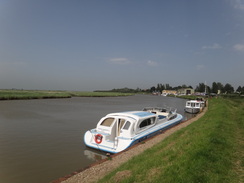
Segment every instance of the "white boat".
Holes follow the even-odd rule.
[[[198,99],[194,100],[190,100],[186,102],[185,111],[186,112],[194,114],[201,112],[205,106],[205,101],[201,99]]]
[[[113,153],[117,153],[122,151],[137,143],[142,141],[159,133],[164,130],[173,126],[181,122],[184,117],[180,114],[176,113],[176,110],[167,110],[163,108],[146,108],[141,111],[132,111],[126,112],[112,113],[108,114],[99,121],[95,129],[88,130],[84,136],[84,141],[87,146],[93,148],[101,150],[106,152]]]

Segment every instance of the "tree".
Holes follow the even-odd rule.
[[[215,82],[212,83],[212,87],[211,91],[212,93],[216,93],[217,94],[219,89],[217,83]]]
[[[165,90],[165,86],[161,84],[161,88],[162,86],[161,90]]]
[[[232,84],[227,83],[224,87],[225,92],[228,93],[233,93],[234,92],[234,88],[230,85]]]
[[[189,88],[184,84],[183,83],[182,88]]]
[[[154,87],[151,87],[150,91],[153,92],[157,91],[155,90],[157,89],[153,86]]]
[[[164,90],[164,85],[160,84],[157,84],[157,91],[161,91]]]
[[[243,87],[239,86],[236,91],[237,93],[241,93],[242,92],[242,88]]]
[[[176,86],[178,87],[174,87],[173,90],[178,90],[182,88],[182,86]]]
[[[171,90],[172,88],[169,84],[165,84],[165,89],[167,90]]]
[[[205,84],[203,83],[198,83],[200,84],[196,87],[195,91],[198,92],[205,92]]]
[[[224,90],[224,85],[223,87],[222,83],[218,82],[217,84],[218,88],[218,91],[219,89],[221,93],[222,93],[226,92]]]
[[[206,93],[210,93],[211,89],[209,86],[206,86]]]
[[[244,92],[244,85],[243,87],[239,86],[236,91],[237,92],[241,94],[243,94]]]

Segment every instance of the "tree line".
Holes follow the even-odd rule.
[[[200,83],[196,86],[195,91],[195,92],[204,93],[212,93],[219,94],[217,93],[228,94],[234,94],[232,93],[244,94],[244,86],[240,86],[235,90],[233,86],[230,84],[229,83],[223,84],[219,82],[213,82],[211,86],[208,86],[203,83]],[[157,84],[157,86],[152,86],[151,88],[147,89],[141,89],[139,88],[135,89],[131,89],[126,87],[124,88],[108,90],[104,91],[105,90],[98,90],[94,92],[113,92],[132,93],[146,92],[148,93],[157,92],[161,92],[164,90],[176,90],[183,88],[189,88],[194,89],[192,86],[183,84],[184,85],[173,87],[169,85],[171,84]]]
[[[235,93],[244,94],[244,86],[239,86],[235,91],[234,88],[231,84],[227,83],[225,85],[219,82],[213,82],[211,86],[205,85],[205,83],[200,83],[196,86],[195,91],[195,92],[204,93],[213,93],[217,94],[220,93],[231,94]],[[185,85],[174,87],[172,87],[168,84],[157,84],[157,87],[154,86],[150,88],[150,92],[154,92],[157,91],[159,92],[163,90],[177,90],[183,88],[189,88],[193,89],[193,87],[192,86],[188,86],[184,84]]]

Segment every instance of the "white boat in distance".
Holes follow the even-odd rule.
[[[205,101],[202,99],[197,99],[195,100],[190,100],[186,102],[185,111],[185,112],[189,113],[194,114],[201,112],[205,106]]]
[[[141,111],[130,111],[126,112],[112,113],[108,114],[99,121],[95,129],[88,130],[84,136],[84,141],[87,146],[93,148],[107,152],[112,153],[117,153],[122,151],[137,143],[142,141],[159,133],[163,130],[167,129],[181,122],[184,117],[180,114],[176,113],[176,110],[168,110],[164,108],[156,108],[148,107],[150,108],[145,108]]]

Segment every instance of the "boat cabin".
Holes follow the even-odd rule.
[[[186,102],[186,107],[196,108],[200,108],[204,107],[204,102],[195,100],[191,100]]]
[[[122,137],[127,137],[125,138],[131,137],[151,127],[156,124],[157,115],[153,113],[141,111],[132,111],[134,112],[117,113],[113,113],[109,114],[100,120],[96,128],[97,133],[101,133],[108,140],[112,140],[119,136]]]

